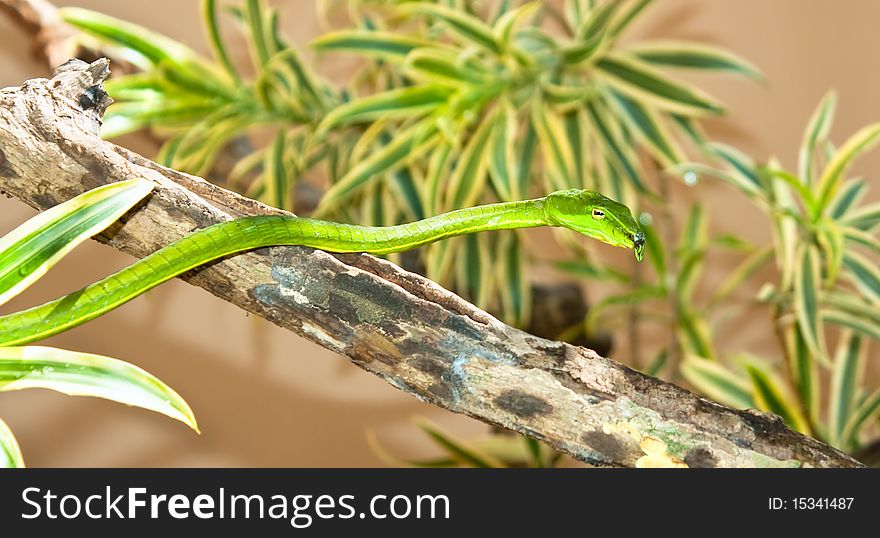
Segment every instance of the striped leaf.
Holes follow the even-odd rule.
[[[824,169],[815,189],[819,209],[824,210],[834,196],[846,170],[852,160],[872,147],[880,140],[880,123],[876,123],[863,128],[848,139],[840,148]]]
[[[76,246],[104,229],[117,220],[153,190],[153,183],[145,179],[135,179],[102,186],[86,192],[68,201],[40,213],[0,239],[0,305],[19,293],[41,277],[64,256]]]
[[[268,62],[273,52],[273,45],[270,41],[270,37],[267,33],[267,19],[262,11],[262,0],[246,0],[245,19],[248,25],[249,31],[245,33],[249,39],[254,56],[255,65],[262,66]]]
[[[818,423],[820,403],[820,381],[817,361],[815,361],[798,326],[792,323],[785,329],[784,338],[790,370],[794,386],[800,398],[804,408],[809,412],[810,418],[814,423]]]
[[[630,25],[653,0],[630,0],[628,6],[622,11],[618,15],[612,23],[609,34],[616,37]]]
[[[496,259],[498,264],[499,275],[497,280],[499,284],[503,318],[506,323],[519,327],[525,327],[530,320],[532,302],[530,281],[528,275],[525,254],[522,250],[519,239],[515,233],[502,234],[498,244],[498,251]]]
[[[516,8],[502,12],[498,19],[495,23],[493,29],[495,36],[496,42],[500,44],[501,48],[507,50],[510,46],[515,29],[526,20],[535,15],[542,6],[540,2],[535,1],[528,2]]]
[[[835,283],[840,269],[844,262],[845,244],[845,236],[842,228],[832,221],[822,222],[816,231],[816,236],[822,251],[825,262],[825,285],[829,287]]]
[[[849,279],[863,295],[865,299],[875,304],[880,304],[880,271],[876,262],[873,263],[855,252],[850,250],[843,253],[843,265],[845,269],[845,273]]]
[[[866,337],[880,340],[880,323],[873,319],[856,315],[842,310],[838,308],[826,307],[821,310],[821,318],[825,322],[837,325],[844,328],[848,328]]]
[[[844,429],[843,437],[843,446],[851,447],[857,444],[859,435],[864,425],[869,424],[871,420],[880,414],[880,389],[878,389],[861,402],[852,413]]]
[[[578,277],[590,280],[595,280],[611,282],[626,283],[630,282],[629,276],[622,272],[609,267],[605,267],[600,265],[583,260],[578,259],[576,260],[558,261],[553,264],[559,270]]]
[[[648,254],[647,258],[653,267],[660,282],[665,282],[667,273],[665,249],[657,231],[654,226],[648,225],[643,225],[642,229],[646,237],[646,249]]]
[[[517,199],[528,196],[530,192],[532,177],[531,179],[532,166],[539,142],[533,121],[530,118],[526,120],[525,132],[521,140],[517,145],[517,151],[518,157],[516,171],[517,169],[516,184],[518,187],[518,194]]]
[[[845,183],[832,201],[828,209],[828,214],[832,220],[842,220],[852,208],[858,205],[864,196],[866,189],[866,184],[864,180],[860,179],[855,179]]]
[[[60,349],[36,346],[0,347],[0,392],[32,388],[48,389],[74,396],[94,396],[154,411],[180,421],[198,432],[196,420],[189,406],[175,391],[147,372],[131,364],[104,356],[74,352]]]
[[[726,72],[745,76],[757,80],[763,80],[763,76],[757,68],[742,58],[725,50],[707,45],[683,41],[665,40],[659,40],[640,43],[626,50],[642,60],[654,66]]]
[[[770,261],[773,255],[773,250],[771,246],[767,246],[756,250],[732,270],[728,274],[724,281],[717,287],[709,302],[710,307],[714,307],[721,304],[733,291],[737,289]]]
[[[63,21],[79,29],[96,36],[115,45],[129,49],[146,60],[154,66],[164,62],[176,66],[186,67],[198,61],[198,57],[194,51],[182,44],[163,35],[156,33],[138,25],[90,10],[73,7],[66,7],[58,10],[59,15]]]
[[[487,171],[492,148],[491,140],[496,119],[495,112],[481,122],[479,126],[473,134],[462,152],[449,180],[449,184],[446,196],[446,209],[454,209],[468,207],[474,205],[478,202],[486,184]]]
[[[764,189],[764,185],[760,178],[756,163],[753,159],[741,151],[731,146],[721,143],[713,142],[705,145],[704,148],[709,154],[717,158],[727,165],[733,174],[739,177],[738,183],[748,185],[743,190],[748,193],[753,192],[759,192]]]
[[[413,420],[416,426],[424,432],[450,455],[455,459],[469,466],[480,468],[487,468],[504,467],[504,464],[490,455],[485,453],[445,432],[435,425],[427,420],[419,417]]]
[[[819,305],[822,284],[819,253],[813,245],[802,245],[794,270],[793,293],[793,307],[798,326],[810,351],[820,360],[827,360],[825,355],[822,328],[820,320]]]
[[[0,468],[21,468],[25,467],[24,461],[18,444],[12,432],[4,421],[0,418]]]
[[[880,227],[880,203],[875,203],[853,210],[843,218],[843,222],[849,226],[864,231],[873,231]]]
[[[625,179],[634,187],[641,192],[648,192],[647,187],[642,180],[640,173],[641,168],[633,151],[631,145],[621,140],[620,134],[616,131],[607,114],[594,102],[588,102],[586,108],[591,124],[599,138],[603,152],[608,160]]]
[[[607,93],[610,102],[618,117],[622,118],[628,127],[646,146],[657,160],[665,167],[681,162],[683,153],[675,141],[669,134],[661,120],[655,112],[643,106],[638,102],[623,95],[619,92],[612,90]]]
[[[554,190],[560,190],[574,187],[575,183],[572,174],[574,163],[573,149],[566,143],[566,135],[562,120],[552,109],[536,104],[532,108],[532,121],[542,152],[547,173]]]
[[[808,187],[813,184],[813,178],[816,146],[827,140],[833,121],[837,99],[835,91],[829,91],[823,98],[811,118],[805,131],[799,152],[798,167],[798,173]]]
[[[515,110],[509,101],[504,101],[499,107],[493,128],[489,158],[490,177],[498,197],[501,201],[511,201],[521,199],[518,183],[515,176],[516,172],[515,158],[516,124]]]
[[[829,397],[829,432],[832,445],[842,449],[846,448],[844,436],[844,430],[857,404],[857,400],[864,368],[865,341],[859,336],[850,331],[843,331],[834,359]]]
[[[293,210],[292,193],[290,182],[292,174],[285,161],[286,143],[286,132],[281,130],[275,138],[269,150],[265,152],[264,161],[264,180],[266,184],[265,201],[269,204],[280,209]]]
[[[596,74],[621,91],[637,100],[648,102],[662,109],[675,113],[700,116],[708,114],[718,114],[723,112],[723,107],[712,98],[697,90],[671,79],[658,70],[630,55],[618,54],[608,54],[596,63],[597,69]]]
[[[432,121],[418,123],[396,135],[391,143],[383,147],[355,166],[342,178],[329,189],[325,193],[315,213],[318,218],[330,211],[335,210],[340,203],[348,199],[356,193],[367,184],[380,178],[382,174],[399,168],[408,159],[415,159],[437,143],[436,127]]]
[[[223,66],[233,80],[240,80],[240,76],[231,60],[221,35],[217,13],[217,0],[202,0],[201,4],[202,16],[204,23],[215,57]]]
[[[494,267],[492,253],[494,246],[489,242],[490,234],[470,234],[460,239],[463,244],[459,255],[456,259],[456,264],[458,288],[456,291],[461,291],[462,295],[481,308],[487,309],[494,296],[494,288],[496,281],[493,271]],[[502,287],[506,284],[502,282]]]
[[[666,172],[682,178],[689,173],[695,174],[699,177],[703,176],[717,178],[733,186],[745,194],[752,198],[761,198],[765,196],[761,190],[757,189],[754,183],[738,173],[717,169],[713,167],[693,162],[687,162],[671,166]]]
[[[680,366],[681,374],[697,391],[718,402],[735,408],[742,409],[756,407],[749,382],[734,374],[727,368],[717,362],[691,354],[685,357]]]
[[[712,342],[712,338],[710,328],[704,317],[688,309],[686,305],[679,305],[681,310],[677,332],[678,339],[683,349],[692,354],[710,359],[716,358]]]
[[[466,43],[478,45],[496,54],[501,52],[501,47],[491,27],[479,19],[463,11],[425,2],[401,4],[399,8],[403,13],[417,13],[439,19],[450,28],[453,32],[461,37]]]
[[[437,85],[420,85],[390,90],[350,101],[335,108],[326,115],[319,127],[319,131],[326,132],[338,126],[371,121],[381,118],[414,118],[434,110],[439,106],[446,103],[450,95],[450,89]]]
[[[810,430],[808,423],[796,406],[786,396],[780,382],[770,373],[766,367],[756,362],[752,361],[744,366],[751,378],[753,386],[755,403],[759,409],[771,412],[779,416],[792,428],[802,433],[809,434]]]
[[[576,39],[583,41],[589,41],[598,35],[603,34],[609,29],[609,23],[617,10],[623,2],[620,0],[607,0],[592,9],[586,17],[583,17],[582,21],[576,31]]]
[[[311,42],[311,46],[320,51],[342,51],[355,53],[368,57],[400,62],[404,60],[409,53],[418,48],[436,46],[433,42],[416,37],[389,32],[357,30],[352,29],[332,32],[323,35]]]
[[[490,75],[484,65],[474,58],[463,58],[457,52],[438,48],[421,48],[414,51],[407,56],[404,68],[406,74],[414,80],[425,83],[444,85],[452,89],[461,89],[463,84],[468,83],[484,86]]]

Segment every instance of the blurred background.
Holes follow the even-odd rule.
[[[201,436],[159,415],[97,399],[73,398],[38,389],[0,394],[0,414],[16,434],[29,466],[383,466],[366,441],[370,429],[395,454],[412,458],[436,456],[438,448],[412,426],[412,416],[421,414],[462,438],[486,434],[485,424],[423,404],[327,351],[181,281],[171,281],[104,317],[48,341],[50,345],[102,354],[134,362],[165,381],[188,401],[200,422]],[[820,98],[832,87],[838,91],[839,106],[831,137],[839,141],[866,124],[880,119],[880,69],[876,69],[880,3],[867,0],[664,0],[651,8],[626,35],[628,40],[654,37],[692,39],[724,47],[750,60],[764,72],[766,85],[716,76],[683,74],[728,106],[727,116],[706,122],[711,139],[732,144],[761,160],[776,155],[788,169],[793,169],[803,129]],[[195,1],[154,0],[147,2],[88,1],[68,2],[138,23],[173,37],[206,55],[210,54]],[[67,293],[131,262],[127,256],[93,242],[78,248],[33,288],[4,308],[6,312]],[[695,190],[708,206],[713,223],[736,223],[736,233],[756,243],[768,242],[766,222],[752,205],[723,185],[708,181],[693,189],[679,188],[675,195],[687,200]],[[4,15],[0,20],[0,86],[17,86],[26,79],[48,75],[45,65],[32,56],[30,38]],[[767,327],[768,315],[742,315],[733,327],[718,335],[718,345],[728,349],[742,348],[771,357],[780,353]],[[276,1],[286,36],[302,48],[321,32],[313,1]],[[35,212],[15,199],[0,199],[0,233],[5,233]],[[331,80],[345,80],[352,65],[335,54],[319,67]],[[880,152],[872,152],[856,164],[856,171],[870,179],[880,176]],[[147,156],[154,157],[158,147],[149,139],[130,135],[119,142]],[[626,362],[629,358],[624,338],[619,338],[610,356]],[[706,277],[705,284],[709,289],[724,278],[722,263]],[[246,63],[248,53],[242,38],[234,60]],[[870,196],[877,200],[880,186],[874,179]],[[877,360],[869,361],[869,375],[877,376]],[[645,338],[664,339],[666,334],[646,334]]]

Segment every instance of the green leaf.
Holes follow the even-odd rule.
[[[646,237],[646,247],[648,254],[647,258],[652,265],[658,277],[659,281],[663,282],[666,281],[667,270],[665,249],[655,227],[651,225],[643,225],[642,229]]]
[[[532,302],[530,281],[528,277],[528,266],[517,235],[512,233],[502,235],[498,243],[499,275],[498,279],[501,295],[502,308],[505,322],[517,327],[525,327],[530,319]]]
[[[825,274],[825,284],[829,287],[833,285],[836,281],[837,276],[844,261],[845,238],[842,228],[832,221],[822,222],[816,231],[816,236],[824,256],[823,257],[826,263]]]
[[[0,305],[19,293],[41,277],[64,256],[76,246],[104,229],[118,219],[152,191],[154,185],[151,181],[141,178],[109,184],[93,189],[70,200],[40,213],[0,239]]]
[[[849,279],[864,296],[868,300],[875,304],[880,304],[880,269],[878,269],[877,263],[873,263],[856,253],[850,250],[843,254],[843,265],[846,270],[846,274]]]
[[[522,199],[515,178],[516,169],[515,162],[516,122],[515,111],[512,104],[508,101],[504,101],[498,109],[492,134],[489,158],[489,165],[490,177],[496,192],[501,201],[512,201]]]
[[[597,36],[605,33],[608,29],[610,21],[619,7],[623,2],[620,0],[607,0],[590,11],[588,16],[584,17],[576,32],[576,39],[583,41],[589,41]]]
[[[785,329],[784,338],[793,382],[805,409],[809,412],[812,423],[818,423],[819,418],[820,396],[819,375],[817,361],[815,361],[798,326],[792,323]]]
[[[846,182],[830,204],[828,211],[829,216],[834,220],[840,220],[844,218],[851,209],[859,203],[865,194],[866,184],[864,180],[859,179]]]
[[[846,425],[843,435],[843,446],[854,446],[858,441],[858,437],[863,426],[870,420],[880,412],[880,389],[878,389],[868,397],[864,399],[852,413]]]
[[[202,0],[201,4],[202,8],[202,14],[207,33],[216,58],[224,67],[229,75],[235,80],[240,80],[240,76],[230,58],[220,33],[219,22],[217,16],[217,0]]]
[[[36,346],[0,347],[0,391],[7,391],[31,388],[44,388],[75,396],[94,396],[154,411],[180,421],[198,432],[198,427],[190,407],[175,391],[147,372],[131,364],[104,356],[74,352],[60,349]]]
[[[501,52],[501,48],[491,27],[479,19],[463,11],[424,2],[402,4],[399,8],[403,13],[412,12],[433,17],[441,20],[455,33],[462,37],[466,42],[478,45],[496,54]]]
[[[629,6],[615,18],[609,33],[610,35],[615,37],[628,27],[638,16],[653,0],[632,0]]]
[[[572,176],[572,171],[574,166],[572,148],[565,142],[566,136],[562,120],[551,108],[536,103],[532,108],[532,123],[539,141],[550,182],[555,190],[560,190],[574,187],[575,183]]]
[[[593,332],[607,309],[613,306],[629,306],[641,303],[647,300],[665,298],[666,292],[663,287],[654,285],[644,284],[619,294],[611,295],[605,297],[601,300],[591,305],[584,323],[587,332]]]
[[[269,36],[266,35],[266,19],[262,13],[262,0],[246,0],[246,5],[245,18],[248,24],[249,30],[247,34],[250,40],[255,56],[255,65],[262,66],[266,64],[271,56],[271,47],[269,43]]]
[[[751,408],[755,406],[749,383],[733,373],[728,369],[717,362],[691,354],[684,358],[680,367],[682,376],[699,392],[720,403],[739,409]]]
[[[713,167],[693,162],[686,162],[681,164],[673,165],[666,172],[682,178],[690,172],[699,176],[713,177],[721,180],[733,186],[751,198],[756,199],[761,199],[765,196],[763,192],[755,187],[754,183],[749,180],[738,173],[731,171],[720,170]]]
[[[489,162],[492,148],[490,141],[495,121],[494,113],[482,121],[471,137],[461,154],[449,180],[448,190],[446,194],[446,209],[458,209],[475,205],[479,200],[484,190]]]
[[[834,360],[829,398],[829,428],[831,444],[838,448],[845,449],[844,430],[856,405],[864,367],[864,342],[861,337],[849,331],[843,331]]]
[[[819,297],[822,285],[819,254],[815,246],[804,244],[800,250],[800,255],[794,269],[793,293],[794,292],[793,306],[798,325],[811,352],[821,360],[827,360],[824,352],[823,337],[819,311]]]
[[[518,199],[529,195],[531,183],[531,174],[534,157],[539,142],[537,138],[537,134],[533,123],[530,119],[526,121],[525,132],[521,141],[517,145],[519,156],[517,162],[517,177],[516,185],[518,185]]]
[[[880,226],[880,203],[874,203],[852,211],[844,217],[843,222],[847,225],[863,231],[871,231]]]
[[[597,69],[596,74],[621,91],[637,100],[648,102],[658,107],[671,112],[693,115],[718,114],[723,112],[723,107],[712,98],[695,89],[668,78],[661,72],[634,57],[617,53],[612,53],[605,56],[596,63]]]
[[[291,210],[293,206],[291,198],[291,190],[289,182],[293,174],[288,169],[285,161],[286,145],[287,141],[286,132],[281,130],[273,141],[270,151],[266,152],[264,164],[266,183],[266,198],[269,204],[281,209]]]
[[[12,432],[4,421],[0,418],[0,468],[21,468],[25,467],[24,461],[18,444]]]
[[[398,200],[398,205],[410,220],[421,220],[425,218],[424,208],[421,201],[423,197],[420,188],[416,183],[409,168],[404,167],[396,170],[391,173],[391,184],[393,192],[397,194]]]
[[[642,42],[626,50],[642,60],[655,66],[726,72],[745,76],[757,80],[763,80],[763,76],[757,68],[742,58],[725,50],[703,44],[682,41],[666,40]]]
[[[371,121],[381,118],[413,118],[434,110],[449,99],[450,89],[437,85],[421,85],[396,89],[376,94],[350,101],[335,108],[326,115],[319,127],[319,131],[325,132],[338,126]]]
[[[418,416],[414,421],[417,427],[424,432],[441,447],[454,458],[470,466],[480,468],[489,468],[504,467],[503,463],[497,460],[490,455],[482,452],[462,441],[443,431],[438,427],[427,420]]]
[[[813,182],[813,168],[816,145],[827,140],[833,121],[837,99],[835,91],[829,91],[823,98],[812,116],[804,133],[802,143],[799,151],[798,174],[807,186],[811,186]]]
[[[789,401],[779,383],[764,367],[754,363],[744,365],[752,380],[754,392],[754,399],[758,408],[778,415],[791,427],[802,433],[807,434],[811,431],[807,422],[796,406]]]
[[[647,188],[641,178],[639,165],[630,145],[622,141],[620,135],[615,131],[608,115],[603,113],[594,101],[586,104],[586,109],[592,125],[601,141],[601,147],[606,157],[615,168],[621,174],[640,192],[647,192]]]
[[[669,134],[657,114],[633,100],[616,91],[612,90],[606,93],[610,97],[609,101],[619,117],[621,117],[629,128],[647,147],[662,166],[666,167],[682,161],[682,151],[674,140]]]
[[[342,51],[351,52],[373,58],[377,58],[394,61],[403,61],[409,53],[418,48],[435,46],[432,42],[419,38],[390,32],[355,30],[344,30],[327,33],[321,36],[312,42],[310,45],[321,51]]]
[[[818,206],[820,210],[825,208],[831,200],[843,178],[844,173],[853,159],[867,151],[880,140],[880,123],[875,123],[860,130],[845,142],[826,166],[818,183],[815,190],[817,194]]]
[[[851,329],[867,337],[880,340],[880,324],[869,318],[857,316],[839,309],[830,307],[821,309],[821,317],[824,322],[831,323],[843,327]]]
[[[191,49],[176,41],[135,24],[93,11],[81,8],[71,7],[66,7],[58,10],[59,15],[63,21],[73,26],[117,45],[130,49],[139,54],[155,65],[165,62],[177,66],[186,67],[198,61],[198,56]]]
[[[739,150],[731,146],[721,143],[713,142],[705,145],[704,148],[709,154],[719,159],[729,167],[734,175],[738,176],[739,180],[738,183],[748,185],[742,189],[748,193],[761,191],[764,187],[758,172],[756,163],[752,158]]]
[[[417,81],[444,85],[451,89],[460,90],[465,83],[470,83],[476,87],[483,89],[489,86],[487,80],[490,75],[484,65],[474,58],[463,57],[454,51],[437,48],[421,48],[413,51],[406,57],[405,72],[408,76]]]
[[[767,263],[773,257],[773,250],[771,246],[766,246],[755,251],[727,274],[727,276],[720,286],[717,287],[709,302],[710,308],[721,304],[732,292],[738,288]]]
[[[380,178],[382,174],[398,168],[408,159],[416,158],[422,154],[437,143],[436,130],[434,123],[429,121],[428,123],[422,122],[414,125],[395,136],[392,142],[374,153],[365,160],[355,166],[326,192],[314,214],[317,218],[336,208],[340,203],[354,195],[365,185]]]
[[[493,29],[496,40],[501,46],[505,50],[509,48],[512,41],[512,37],[515,29],[519,25],[526,19],[533,16],[542,6],[541,2],[533,1],[535,2],[528,2],[512,10],[508,10],[502,14],[495,23]]]
[[[694,312],[685,305],[679,305],[680,312],[677,330],[677,335],[683,349],[692,354],[710,359],[715,359],[715,354],[712,343],[712,339],[709,326],[705,318],[701,315]]]
[[[613,268],[600,266],[585,260],[578,259],[576,260],[558,261],[553,264],[558,270],[583,278],[590,280],[594,280],[623,283],[627,283],[631,280],[626,274]]]
[[[488,303],[493,297],[495,281],[494,266],[491,254],[494,247],[489,243],[488,234],[469,234],[458,240],[464,245],[460,250],[460,255],[456,257],[458,287],[471,302],[484,309],[488,308]]]

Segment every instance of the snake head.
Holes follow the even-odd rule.
[[[546,196],[544,208],[546,218],[551,225],[565,227],[606,243],[615,246],[633,249],[637,260],[641,261],[644,257],[645,235],[633,217],[628,207],[601,194],[587,190],[574,189],[554,192]]]

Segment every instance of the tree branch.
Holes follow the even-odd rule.
[[[585,349],[538,338],[510,327],[426,279],[368,255],[334,255],[303,247],[274,247],[239,255],[189,273],[183,278],[244,309],[349,358],[355,364],[419,399],[486,422],[533,436],[581,460],[595,464],[619,466],[674,465],[732,467],[811,466],[859,466],[858,462],[825,444],[788,430],[777,416],[755,411],[738,411],[715,404],[678,387],[634,371]],[[109,72],[106,59],[89,65],[74,59],[58,69],[51,80],[37,79],[0,91],[0,190],[42,210],[102,184],[134,177],[151,178],[158,186],[145,204],[98,239],[140,258],[196,229],[239,216],[282,212],[222,189],[199,178],[171,170],[99,138],[100,114],[110,101],[83,110],[85,90],[102,83]]]

